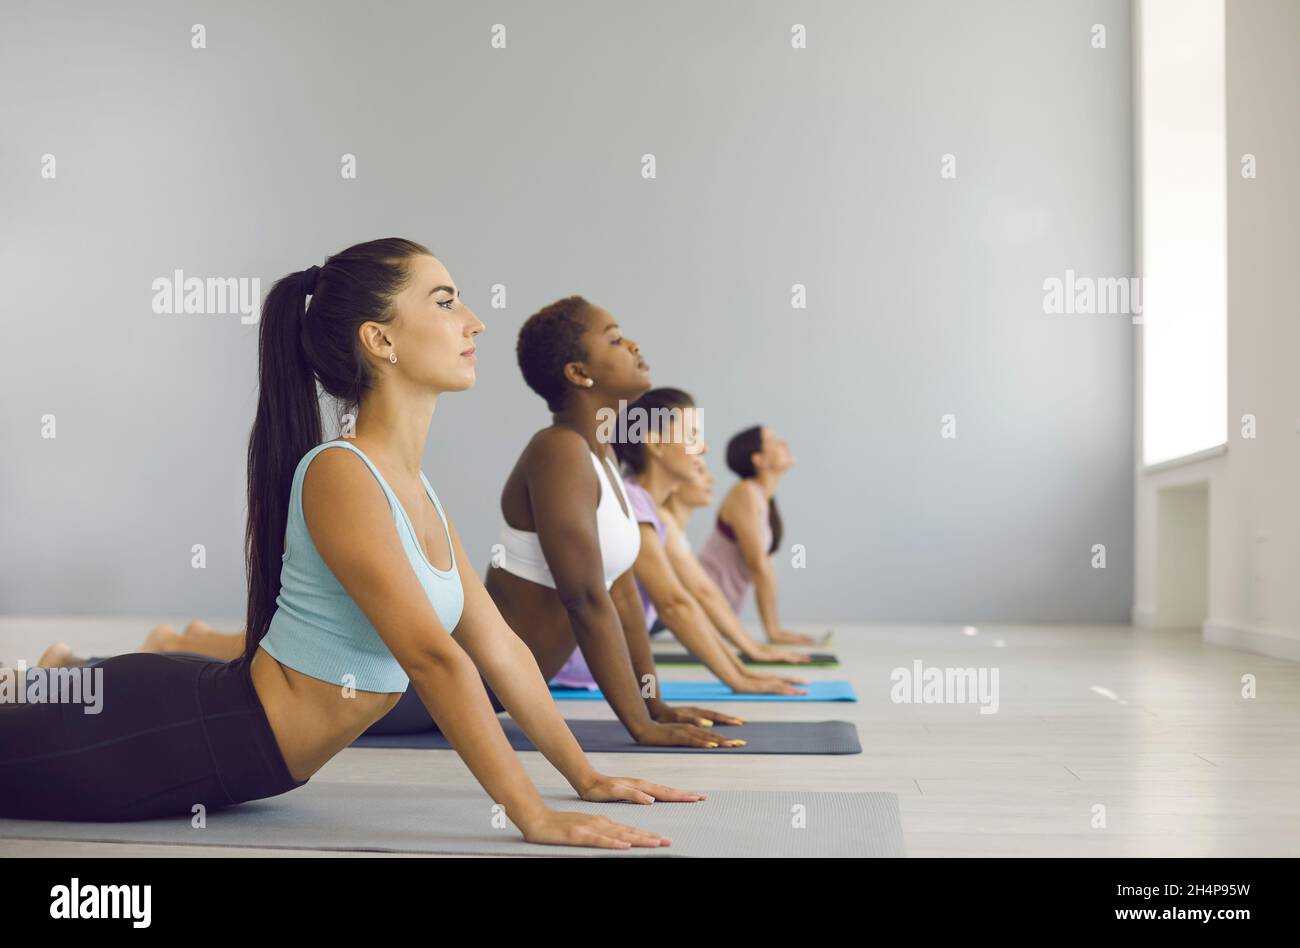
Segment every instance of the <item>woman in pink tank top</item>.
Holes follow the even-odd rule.
[[[784,644],[810,644],[816,641],[814,637],[782,628],[779,621],[776,576],[771,557],[780,545],[783,527],[775,497],[778,484],[795,461],[787,443],[767,427],[753,426],[735,435],[727,445],[726,464],[741,480],[729,491],[719,510],[714,530],[707,539],[699,556],[700,562],[727,597],[733,609],[739,612],[750,588],[754,588],[760,617],[769,642]]]

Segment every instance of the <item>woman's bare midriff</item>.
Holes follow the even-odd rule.
[[[396,705],[402,693],[355,691],[346,697],[341,686],[308,676],[284,666],[260,647],[251,663],[251,678],[289,772],[297,782],[309,778]]]
[[[568,613],[555,590],[522,578],[494,565],[489,567],[484,584],[495,605],[508,625],[530,648],[544,678],[549,680],[560,671],[572,653],[576,643]]]

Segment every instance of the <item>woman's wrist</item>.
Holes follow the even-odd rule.
[[[744,670],[733,667],[728,669],[727,675],[718,677],[733,691],[743,691],[749,675]]]
[[[522,832],[526,834],[531,826],[535,824],[550,812],[551,808],[546,805],[539,794],[534,794],[534,800],[519,801],[512,805],[507,803],[504,808],[507,818]]]
[[[588,764],[572,777],[566,775],[566,778],[575,792],[581,797],[597,783],[602,779],[603,775]]]

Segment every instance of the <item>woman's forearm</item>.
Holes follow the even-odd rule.
[[[654,723],[642,692],[644,682],[640,676],[647,673],[639,670],[629,651],[629,644],[617,611],[607,594],[602,590],[603,601],[597,600],[579,603],[569,608],[570,623],[579,647],[595,681],[617,717],[633,737],[639,737],[643,730]]]
[[[774,638],[779,634],[781,627],[777,608],[776,577],[769,561],[765,561],[764,566],[755,573],[754,580],[756,600],[762,624],[769,638]]]
[[[480,657],[477,666],[505,708],[546,758],[580,795],[598,775],[571,732],[550,693],[531,650],[516,637],[511,643],[497,650],[489,657]]]
[[[522,831],[548,809],[510,745],[487,697],[476,666],[462,650],[456,648],[453,653],[430,660],[420,668],[408,670],[412,685],[437,725],[494,803],[504,807],[507,817]]]
[[[647,715],[652,720],[657,721],[667,712],[668,707],[661,697],[658,685],[658,672],[653,658],[643,604],[633,574],[629,572],[620,577],[610,588],[610,597],[624,632],[624,639],[638,682],[645,682],[648,675],[655,686],[647,691],[643,689],[642,696]]]
[[[694,654],[711,672],[730,687],[739,691],[745,677],[744,670],[734,655],[723,643],[704,611],[692,597],[686,595],[655,606],[665,624],[690,652]]]
[[[740,649],[744,655],[754,656],[760,646],[750,637],[733,609],[720,590],[714,585],[699,589],[696,595],[697,600],[717,630]]]

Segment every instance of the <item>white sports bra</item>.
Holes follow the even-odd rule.
[[[598,534],[606,589],[633,565],[640,550],[640,530],[621,478],[608,462],[603,462],[593,453],[589,451],[601,489],[600,498],[596,512]],[[519,577],[549,588],[555,588],[555,583],[536,532],[519,530],[503,523],[491,561],[493,565]],[[610,486],[611,479],[622,498],[622,507]],[[608,470],[612,478],[602,474],[602,468]]]

